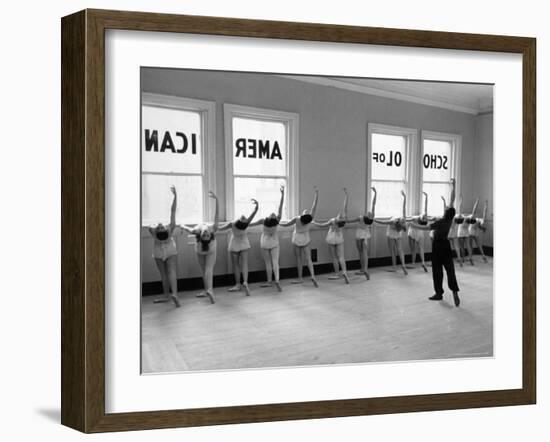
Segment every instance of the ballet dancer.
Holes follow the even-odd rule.
[[[272,276],[274,276],[276,289],[281,293],[282,289],[279,278],[280,273],[279,266],[279,260],[280,250],[279,239],[277,231],[282,215],[284,200],[284,186],[280,186],[280,191],[281,195],[277,214],[271,213],[268,217],[257,220],[249,225],[252,226],[263,224],[263,228],[260,240],[261,253],[265,263],[267,276],[267,282],[260,284],[260,287],[271,287],[273,284]]]
[[[443,299],[443,267],[447,274],[447,280],[449,288],[452,292],[455,306],[459,307],[460,301],[458,294],[459,290],[456,278],[452,253],[448,237],[449,231],[454,222],[454,218],[456,214],[453,204],[454,198],[451,197],[449,206],[445,210],[444,216],[434,222],[427,225],[421,225],[413,221],[417,229],[433,231],[432,254],[432,275],[435,294],[428,299],[434,301],[439,301]],[[452,195],[454,195],[455,181],[451,180],[452,190]]]
[[[231,254],[232,263],[235,279],[235,286],[231,287],[228,291],[233,292],[240,291],[244,288],[246,296],[250,296],[250,290],[248,284],[248,253],[250,246],[247,231],[248,227],[257,213],[259,207],[258,202],[254,199],[250,199],[254,205],[254,209],[248,218],[243,215],[236,221],[226,223],[219,227],[220,231],[231,229],[231,234],[229,242],[228,249]],[[243,282],[241,285],[241,274]]]
[[[460,195],[458,204],[457,209],[457,214],[455,218],[455,223],[458,224],[457,237],[455,240],[455,246],[458,252],[461,266],[464,264],[466,256],[469,261],[473,266],[472,253],[470,246],[468,229],[468,225],[466,221],[467,216],[462,213],[461,211],[463,200],[462,195]],[[475,209],[477,205],[477,200],[473,208]]]
[[[487,258],[484,253],[483,248],[480,237],[482,232],[486,232],[486,217],[488,206],[488,202],[486,199],[483,210],[482,218],[475,218],[475,211],[477,208],[477,203],[474,207],[474,210],[471,216],[466,219],[466,221],[469,225],[468,229],[470,245],[470,250],[474,251],[473,250],[477,247],[481,253],[483,261],[486,263],[488,262]]]
[[[366,279],[369,280],[370,276],[368,272],[369,244],[369,240],[372,236],[372,226],[375,216],[375,210],[377,194],[375,187],[371,187],[373,194],[371,210],[367,212],[367,207],[365,207],[365,214],[354,220],[349,221],[358,223],[355,236],[356,247],[359,254],[360,262],[360,270],[355,273],[365,275]]]
[[[180,307],[180,303],[177,292],[177,249],[174,235],[177,227],[175,221],[177,205],[177,193],[175,187],[171,185],[170,190],[173,196],[173,201],[171,206],[170,223],[167,227],[160,222],[156,227],[149,227],[148,229],[154,240],[153,251],[153,256],[161,277],[165,299],[156,300],[155,302],[164,302],[169,299],[173,301],[176,307]],[[172,293],[169,295],[170,289]]]
[[[390,249],[392,261],[392,272],[396,272],[396,255],[399,255],[402,269],[404,274],[408,275],[405,265],[404,253],[401,242],[402,233],[406,230],[406,195],[404,191],[400,191],[403,197],[402,216],[400,217],[393,217],[389,220],[386,221],[375,219],[376,224],[387,225],[386,234],[389,249]]]
[[[315,193],[313,203],[310,211],[304,210],[300,216],[297,216],[287,222],[280,222],[279,225],[283,227],[294,225],[294,229],[292,237],[292,242],[297,262],[298,279],[291,282],[293,284],[303,284],[303,263],[305,261],[310,272],[311,281],[315,287],[319,287],[315,276],[313,264],[311,259],[310,244],[311,240],[309,232],[316,211],[318,199],[318,191],[316,187],[313,188]]]
[[[346,283],[349,284],[349,278],[347,274],[344,251],[344,234],[343,229],[347,221],[347,216],[348,193],[346,188],[344,188],[344,202],[341,210],[336,217],[325,222],[313,221],[313,224],[319,227],[329,227],[326,238],[326,242],[328,243],[335,273],[328,278],[334,280],[343,277]]]
[[[412,265],[414,266],[416,261],[417,249],[419,250],[421,261],[421,265],[425,272],[428,272],[425,262],[424,242],[425,236],[425,231],[417,229],[412,222],[409,225],[407,233],[411,255]],[[424,205],[424,212],[419,216],[411,217],[406,220],[409,221],[413,221],[418,224],[423,225],[427,225],[429,220],[427,215],[428,201],[428,196],[426,192],[422,192],[425,198]]]
[[[181,226],[183,230],[195,236],[196,240],[195,246],[195,250],[198,262],[202,272],[203,283],[205,291],[196,296],[199,297],[207,296],[212,304],[215,303],[213,291],[213,275],[217,254],[217,243],[215,235],[218,229],[219,219],[219,205],[217,197],[211,190],[208,195],[215,201],[215,212],[213,224],[205,223],[198,224],[192,228],[185,225]]]

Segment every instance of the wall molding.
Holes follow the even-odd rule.
[[[486,108],[482,109],[471,107],[458,105],[436,100],[419,97],[399,92],[389,91],[377,88],[347,82],[331,78],[307,76],[289,75],[277,75],[280,77],[318,85],[335,87],[336,88],[361,93],[367,95],[372,95],[392,99],[420,104],[468,114],[477,115],[481,112],[485,112],[492,111],[492,109]]]

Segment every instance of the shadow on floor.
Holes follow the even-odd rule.
[[[51,421],[56,423],[60,423],[60,409],[56,408],[39,408],[41,409],[36,409],[35,412],[39,415]]]

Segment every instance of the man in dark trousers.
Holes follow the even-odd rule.
[[[432,223],[425,226],[414,223],[414,226],[419,229],[433,231],[432,254],[432,272],[435,294],[428,299],[435,301],[443,300],[443,268],[445,268],[449,288],[452,292],[455,306],[458,307],[460,303],[458,293],[459,289],[455,273],[452,251],[448,238],[448,234],[453,222],[456,212],[453,206],[455,194],[455,180],[451,179],[452,190],[449,207],[445,207],[444,216]]]

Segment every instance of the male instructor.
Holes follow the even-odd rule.
[[[449,288],[452,292],[455,306],[458,307],[460,303],[458,293],[459,289],[456,278],[451,246],[448,238],[448,234],[454,220],[456,212],[453,206],[455,197],[455,179],[451,179],[451,184],[452,188],[449,206],[445,207],[444,216],[432,223],[425,226],[413,223],[416,228],[424,230],[429,230],[433,231],[432,253],[432,272],[435,294],[428,299],[438,301],[443,299],[443,268],[445,268]]]

